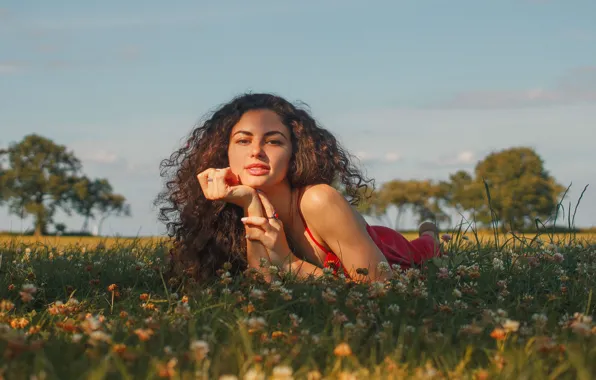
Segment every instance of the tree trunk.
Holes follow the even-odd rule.
[[[45,235],[47,231],[45,219],[41,216],[37,216],[36,222],[35,223],[35,227],[34,236],[38,237],[43,236]]]

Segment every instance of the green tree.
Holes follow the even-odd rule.
[[[70,216],[69,199],[70,189],[78,180],[77,176],[81,168],[80,162],[67,148],[39,135],[32,134],[25,137],[20,143],[11,143],[7,149],[0,151],[0,158],[8,163],[8,168],[2,169],[1,183],[2,189],[0,195],[8,204],[9,212],[23,218],[30,215],[35,219],[34,225],[35,235],[41,235],[46,233],[48,225],[52,223],[56,209],[62,209]]]
[[[99,202],[97,206],[99,213],[99,219],[98,234],[102,235],[101,234],[102,225],[107,218],[111,216],[130,216],[131,212],[130,205],[126,203],[125,197],[121,195],[112,193],[110,186],[110,191],[104,194],[104,196],[100,197]]]
[[[115,214],[130,215],[130,211],[120,210],[125,207],[125,197],[113,193],[113,188],[107,179],[98,179],[90,180],[87,176],[83,176],[73,187],[72,201],[73,207],[84,219],[83,225],[81,230],[87,232],[88,230],[88,224],[90,219],[95,219],[97,213],[107,214]]]
[[[457,194],[457,203],[468,209],[475,209],[478,221],[488,226],[494,219],[503,230],[509,227],[514,230],[526,228],[533,226],[536,219],[546,221],[552,216],[564,187],[556,182],[554,178],[545,170],[543,160],[532,148],[524,147],[515,147],[490,154],[485,159],[478,163],[475,169],[475,178],[472,184],[466,184],[467,178],[460,178],[467,190],[460,189],[461,193]],[[490,193],[490,206],[484,183],[485,181]],[[490,210],[491,205],[495,215]]]

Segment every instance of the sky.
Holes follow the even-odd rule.
[[[158,163],[177,149],[201,118],[236,95],[246,92],[271,92],[307,104],[313,116],[359,159],[361,167],[379,186],[392,179],[444,179],[457,170],[473,171],[475,164],[489,153],[515,146],[531,146],[543,159],[547,170],[564,186],[572,185],[568,199],[575,204],[584,186],[589,185],[578,210],[575,223],[581,227],[596,226],[596,14],[595,0],[512,0],[328,1],[136,1],[105,0],[101,2],[4,0],[0,5],[0,148],[35,132],[69,148],[81,159],[85,175],[109,179],[116,192],[126,196],[132,208],[132,217],[106,219],[102,232],[109,235],[157,235],[165,232],[152,201],[163,186]],[[31,219],[21,220],[0,206],[0,230],[22,231],[32,226]],[[79,229],[83,219],[58,214],[56,219],[72,229]]]

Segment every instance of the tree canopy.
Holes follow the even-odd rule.
[[[492,153],[478,162],[473,173],[461,170],[449,175],[447,180],[442,181],[420,180],[394,180],[384,183],[379,190],[369,190],[370,199],[359,207],[360,212],[378,218],[386,218],[386,212],[392,206],[397,212],[394,228],[398,228],[404,212],[409,210],[419,222],[430,219],[440,224],[451,222],[450,214],[468,212],[473,213],[477,222],[481,225],[488,226],[495,222],[503,229],[519,230],[533,227],[538,219],[545,222],[553,215],[561,195],[566,188],[556,182],[544,167],[544,162],[532,148],[524,147],[515,147]]]
[[[129,206],[125,204],[125,197],[112,193],[112,188],[107,179],[91,180],[81,174],[82,166],[80,160],[64,146],[56,144],[52,140],[36,134],[26,135],[19,143],[11,143],[7,149],[0,150],[0,201],[7,204],[10,213],[24,218],[31,215],[34,219],[34,230],[36,235],[47,234],[47,227],[53,223],[56,211],[60,209],[68,215],[72,215],[73,210],[83,216],[87,220],[95,217],[94,210],[112,215],[114,209],[119,210],[127,209],[129,215]]]

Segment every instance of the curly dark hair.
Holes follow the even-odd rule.
[[[299,108],[281,97],[272,94],[248,93],[236,97],[205,118],[191,133],[184,146],[160,163],[160,173],[165,179],[165,187],[154,202],[156,206],[163,205],[159,212],[159,220],[166,224],[168,237],[174,242],[171,252],[174,273],[182,268],[200,282],[211,279],[226,262],[232,263],[231,272],[243,271],[247,268],[245,229],[240,219],[244,215],[241,207],[230,203],[205,199],[196,175],[209,168],[220,168],[229,166],[227,150],[232,129],[247,111],[265,109],[277,113],[283,123],[290,130],[293,152],[290,160],[287,177],[291,188],[301,188],[308,185],[326,184],[339,188],[353,206],[359,203],[370,182],[352,162],[352,156],[342,148],[334,136],[315,121],[306,110]]]

